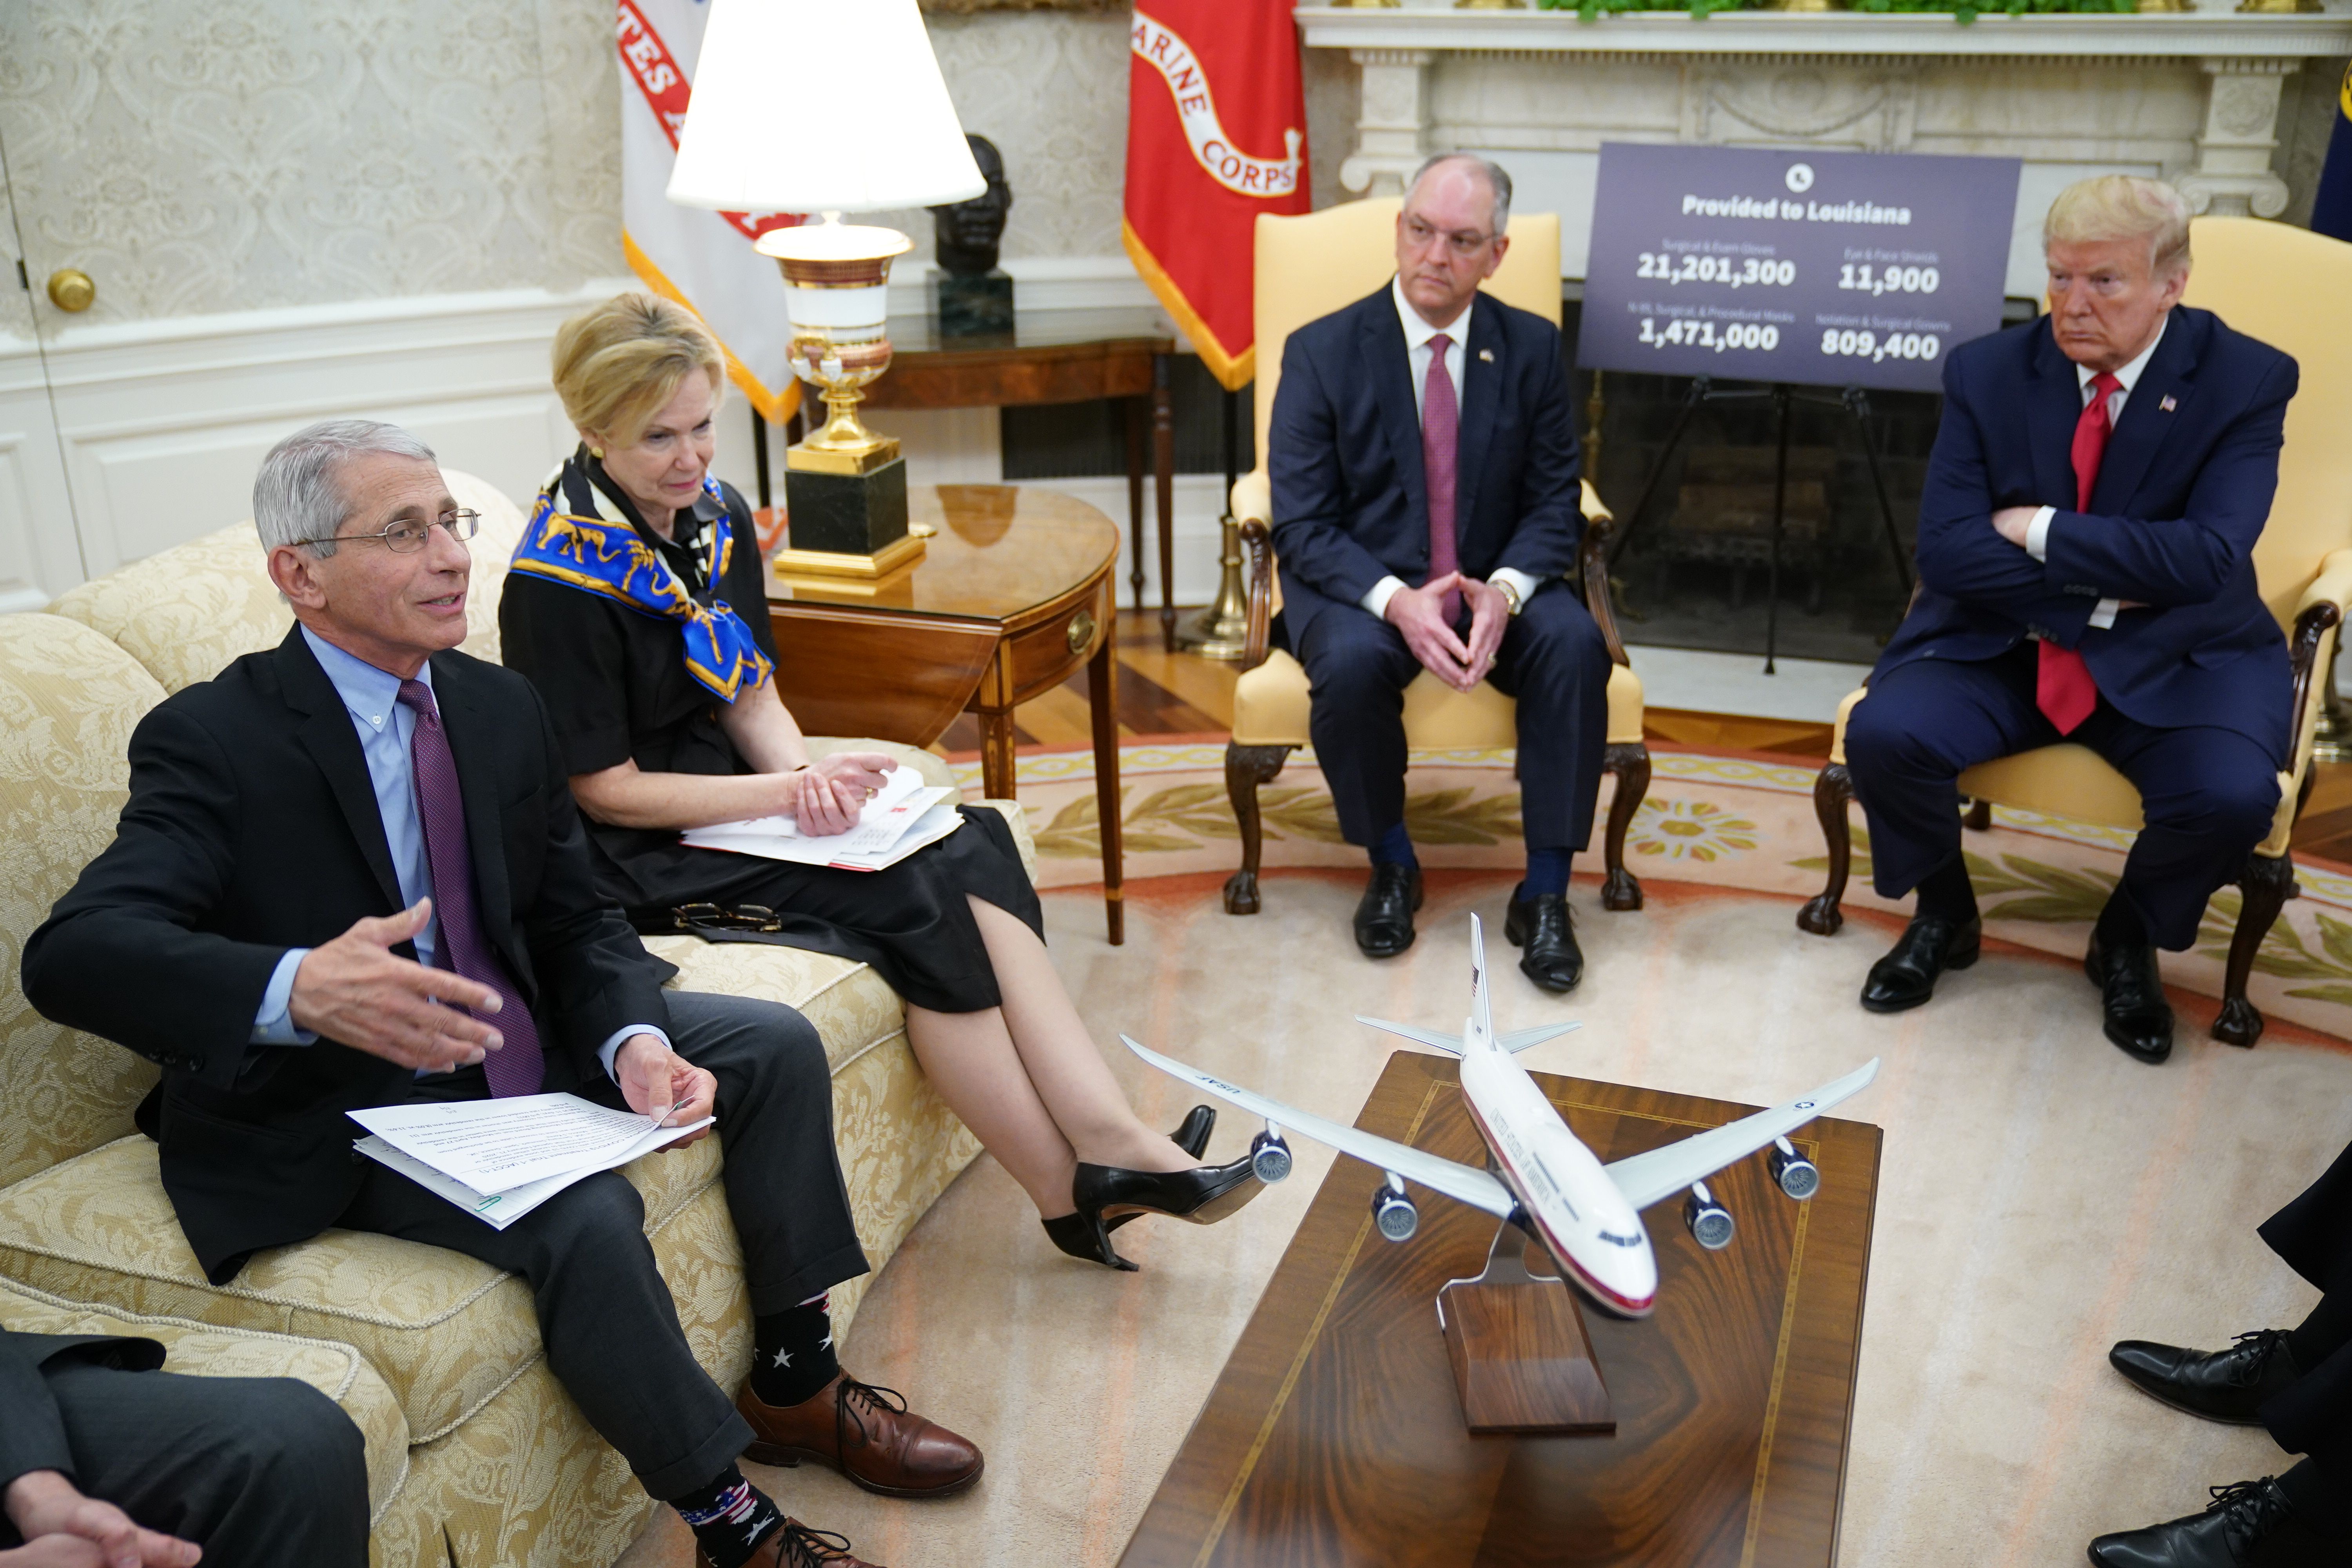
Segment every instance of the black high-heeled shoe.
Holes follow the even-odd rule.
[[[1170,1173],[1078,1163],[1072,1188],[1077,1212],[1069,1218],[1086,1226],[1098,1258],[1117,1268],[1133,1268],[1111,1246],[1108,1231],[1118,1222],[1150,1213],[1207,1226],[1226,1217],[1251,1201],[1263,1189],[1247,1155],[1225,1166],[1199,1166]]]
[[[1137,1268],[1108,1247],[1107,1234],[1141,1215],[1139,1209],[1107,1220],[1102,1227],[1107,1237],[1102,1246],[1097,1248],[1093,1224],[1081,1213],[1041,1220],[1042,1226],[1056,1247],[1066,1255],[1133,1272]],[[1203,1155],[1217,1120],[1216,1108],[1204,1104],[1195,1106],[1169,1138],[1196,1161]]]

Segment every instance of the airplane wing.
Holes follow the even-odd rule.
[[[1459,1056],[1464,1051],[1464,1037],[1358,1015],[1356,1022]],[[1580,1027],[1580,1022],[1571,1021],[1510,1032],[1499,1037],[1496,1042],[1505,1051],[1516,1053]]]
[[[1517,1205],[1511,1193],[1491,1173],[1300,1110],[1216,1078],[1145,1047],[1123,1034],[1120,1040],[1143,1060],[1177,1079],[1289,1131],[1299,1132],[1355,1158],[1402,1176],[1433,1191],[1500,1217],[1507,1217]]]
[[[1803,1098],[1700,1133],[1664,1147],[1612,1163],[1605,1168],[1631,1205],[1640,1211],[1763,1149],[1866,1087],[1874,1078],[1880,1060],[1874,1058],[1868,1064]]]

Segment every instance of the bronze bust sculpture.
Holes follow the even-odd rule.
[[[1013,279],[998,267],[999,248],[1013,197],[1001,153],[986,137],[967,133],[968,144],[987,184],[983,194],[961,203],[931,207],[935,222],[935,258],[941,274],[935,281],[939,331],[942,338],[1003,337],[1013,332]]]

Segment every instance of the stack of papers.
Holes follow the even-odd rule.
[[[481,1100],[383,1107],[348,1113],[373,1135],[355,1142],[355,1149],[501,1230],[562,1190],[589,1175],[614,1169],[711,1123],[714,1119],[663,1127],[649,1117],[612,1110],[564,1092]]]
[[[950,786],[926,786],[915,769],[903,766],[893,769],[875,798],[866,803],[857,824],[846,833],[823,837],[805,835],[792,817],[770,816],[716,825],[686,832],[681,840],[688,846],[758,856],[773,859],[852,870],[880,870],[957,829],[961,820],[953,800],[957,792]]]

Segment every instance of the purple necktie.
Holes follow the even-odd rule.
[[[1423,438],[1430,538],[1428,582],[1457,571],[1456,504],[1459,416],[1454,385],[1444,366],[1451,339],[1441,332],[1430,338],[1431,358],[1424,385]],[[1444,594],[1440,612],[1449,628],[1458,620],[1463,602],[1458,589]]]
[[[507,1004],[501,1012],[486,1016],[503,1036],[503,1048],[488,1054],[483,1066],[493,1097],[536,1094],[543,1082],[544,1060],[535,1022],[503,964],[482,938],[458,777],[432,691],[419,680],[401,682],[397,700],[415,712],[412,741],[413,774],[433,886],[439,940],[435,957],[436,964],[496,990]]]

